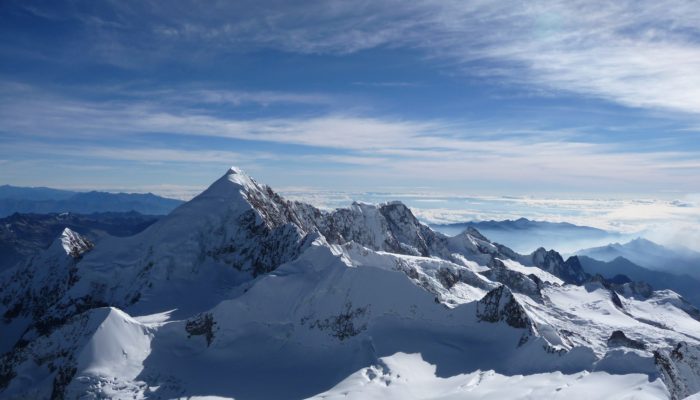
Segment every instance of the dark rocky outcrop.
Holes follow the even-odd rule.
[[[359,307],[355,307],[349,302],[344,305],[342,310],[339,314],[331,316],[322,320],[317,319],[310,324],[310,328],[314,328],[327,332],[332,336],[342,341],[358,335],[363,331],[367,329],[367,324],[360,321],[369,311],[369,306]]]
[[[642,342],[637,340],[631,339],[626,336],[623,331],[617,330],[612,333],[610,337],[607,341],[608,347],[625,347],[642,350],[646,349],[646,345]]]
[[[672,399],[676,400],[684,398],[700,391],[700,348],[688,344],[684,342],[680,342],[673,349],[661,349],[654,352],[654,359],[658,370],[671,395]]]
[[[493,281],[502,283],[507,286],[509,290],[527,295],[534,299],[541,300],[541,290],[542,284],[541,280],[534,275],[525,275],[519,272],[508,269],[501,260],[495,259],[489,263],[490,270],[481,272],[481,274]]]
[[[501,285],[487,293],[477,304],[476,313],[479,320],[493,323],[503,321],[511,327],[526,329],[531,327],[532,323],[524,309],[518,302],[509,288],[505,285]]]
[[[204,313],[198,315],[191,319],[186,322],[185,329],[189,335],[188,337],[195,336],[204,336],[208,347],[213,340],[214,336],[214,328],[216,324],[211,313]]]

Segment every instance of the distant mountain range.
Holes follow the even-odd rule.
[[[634,281],[647,282],[651,284],[654,289],[670,289],[680,294],[695,305],[700,307],[700,280],[687,275],[678,275],[668,272],[651,270],[640,266],[630,261],[623,257],[618,257],[610,261],[600,261],[587,256],[577,256],[585,272],[592,274],[599,274],[605,278],[615,281],[616,276],[623,275]]]
[[[55,239],[66,228],[79,232],[92,242],[99,243],[101,239],[107,235],[121,237],[130,236],[140,232],[158,220],[160,216],[143,215],[133,211],[125,213],[98,213],[86,215],[69,213],[35,214],[16,214],[0,219],[0,272],[26,260],[48,248]]]
[[[434,224],[430,226],[434,229],[449,235],[456,235],[471,227],[476,229],[491,240],[503,244],[520,252],[530,252],[540,247],[552,248],[565,253],[574,251],[583,247],[597,246],[619,240],[625,236],[616,232],[611,232],[592,227],[575,225],[570,223],[562,222],[558,223],[530,220],[526,218],[520,218],[515,220],[506,220],[472,221],[448,224]]]
[[[56,213],[71,212],[85,214],[104,212],[124,212],[135,211],[143,214],[158,215],[165,215],[181,204],[181,200],[166,198],[149,193],[145,194],[131,193],[113,193],[93,191],[87,192],[80,192],[61,190],[42,187],[20,187],[5,185],[0,187],[0,218],[17,212],[22,213]]]
[[[576,251],[576,255],[585,256],[602,261],[612,261],[620,257],[624,258],[642,267],[652,270],[661,271],[678,275],[686,274],[700,279],[700,253],[687,249],[672,249],[642,238],[638,238],[625,243],[612,243],[605,246],[590,248]]]

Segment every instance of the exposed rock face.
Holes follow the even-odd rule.
[[[417,255],[428,256],[430,252],[431,243],[437,239],[434,231],[420,223],[410,210],[403,203],[397,202],[391,202],[383,205],[379,208],[381,215],[386,219],[387,223],[388,229],[395,242],[394,246],[399,245],[394,249],[397,251],[401,250],[406,251],[406,244],[411,250],[415,249]]]
[[[622,301],[618,295],[614,290],[610,290],[610,294],[611,300],[615,306],[619,308],[620,309],[624,309],[624,305],[622,302]]]
[[[613,283],[609,281],[609,286],[616,292],[626,297],[632,297],[638,299],[646,299],[650,297],[653,292],[653,288],[648,283],[644,282],[628,282],[621,284]]]
[[[494,259],[489,265],[490,269],[481,273],[489,279],[498,282],[500,282],[507,286],[510,292],[511,288],[514,292],[525,294],[535,299],[541,299],[541,282],[536,276],[532,275],[528,276],[518,272],[508,269],[501,261]]]
[[[297,226],[289,223],[277,224],[266,220],[261,224],[253,210],[241,214],[234,222],[240,228],[221,241],[219,245],[205,250],[205,254],[220,262],[230,265],[239,270],[249,272],[254,276],[269,272],[279,265],[297,257],[302,249],[306,233]]]
[[[62,328],[53,334],[42,336],[23,346],[18,346],[15,351],[5,354],[0,360],[0,382],[10,383],[10,379],[22,371],[23,367],[35,363],[45,366],[50,373],[55,373],[51,393],[41,392],[32,393],[39,398],[64,399],[63,391],[75,372],[75,365],[77,361],[74,356],[81,345],[94,331],[97,327],[99,320],[104,319],[103,311],[94,311],[85,313],[68,320]],[[0,389],[4,388],[0,383]]]
[[[508,287],[503,285],[492,290],[483,297],[477,304],[477,316],[481,321],[492,322],[504,321],[510,326],[517,328],[530,328],[532,324],[524,309],[517,301]]]
[[[327,239],[331,243],[341,244],[353,241],[373,250],[380,250],[410,255],[427,256],[430,252],[424,236],[428,234],[435,234],[430,229],[420,224],[410,211],[401,203],[389,203],[378,206],[355,202],[348,208],[336,210],[315,221],[318,229]]]
[[[395,264],[394,269],[402,272],[408,276],[415,284],[423,288],[434,295],[440,302],[453,304],[454,301],[449,294],[457,286],[461,283],[473,288],[477,288],[487,292],[499,285],[494,282],[489,280],[480,273],[456,264],[445,261],[436,262],[431,260],[427,262],[433,265],[437,264],[436,268],[422,268],[419,266],[412,265],[404,259],[398,257],[393,260]],[[462,296],[458,287],[456,290],[458,297]],[[353,244],[348,244],[345,248],[352,248]],[[483,294],[474,297],[482,298]]]
[[[198,315],[191,319],[186,322],[185,329],[191,337],[192,335],[196,336],[204,336],[208,346],[210,345],[214,337],[214,328],[216,324],[211,313],[204,313]]]
[[[637,340],[631,339],[626,336],[623,331],[619,330],[615,330],[611,335],[607,342],[609,347],[627,347],[642,350],[646,349],[646,345],[642,342]]]
[[[314,328],[328,332],[328,334],[342,341],[358,335],[363,331],[367,329],[367,324],[361,320],[368,314],[369,306],[359,307],[353,307],[352,303],[347,302],[339,314],[320,320],[317,319],[310,324],[310,328]]]
[[[674,349],[664,349],[653,352],[656,365],[674,400],[684,398],[700,391],[700,349],[696,346],[691,346],[684,342],[680,342]]]
[[[574,284],[580,284],[586,281],[588,277],[576,256],[571,257],[564,261],[560,254],[552,249],[548,251],[543,248],[538,248],[531,256],[532,264],[562,279],[565,283]]]
[[[311,223],[331,244],[343,244],[352,241],[370,249],[408,255],[430,257],[438,257],[458,263],[462,262],[455,254],[470,260],[484,264],[496,257],[509,258],[515,253],[504,247],[490,242],[474,229],[468,230],[457,236],[449,237],[433,230],[419,222],[408,207],[399,202],[391,202],[378,205],[354,203],[348,208],[338,209],[326,214],[319,212]]]

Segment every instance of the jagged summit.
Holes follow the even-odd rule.
[[[567,283],[580,284],[587,280],[589,277],[585,272],[579,261],[578,257],[574,256],[570,257],[565,261],[559,253],[553,250],[546,250],[541,246],[530,255],[532,265],[533,265],[562,279]]]
[[[224,175],[209,186],[205,191],[195,198],[200,197],[234,197],[242,192],[255,191],[259,191],[263,190],[263,186],[258,184],[255,180],[248,175],[239,167],[234,166],[229,168]]]
[[[380,206],[400,206],[407,207],[404,205],[406,204],[399,200],[391,200],[380,204]]]
[[[66,227],[56,241],[59,241],[62,247],[67,254],[74,258],[79,258],[83,254],[93,248],[94,244],[90,241],[76,232]]]
[[[507,286],[503,285],[488,292],[477,304],[476,314],[479,319],[483,321],[492,322],[504,321],[510,326],[517,328],[531,328],[532,323],[521,305]]]
[[[239,167],[234,165],[229,168],[227,172],[227,175],[244,175],[248,176],[243,170],[243,169]]]
[[[225,175],[229,180],[229,181],[234,182],[242,186],[246,187],[253,186],[257,186],[257,184],[253,178],[252,178],[240,168],[236,166],[231,166],[228,170]]]
[[[476,228],[469,226],[462,233],[462,235],[467,235],[472,236],[481,240],[489,240],[479,232]]]

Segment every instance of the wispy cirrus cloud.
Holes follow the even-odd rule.
[[[42,148],[44,154],[87,157],[97,159],[145,162],[236,163],[284,161],[295,164],[310,174],[339,174],[356,177],[355,181],[381,180],[405,183],[423,181],[436,185],[460,184],[487,187],[497,183],[508,186],[508,191],[520,192],[539,182],[542,190],[558,187],[579,191],[611,190],[646,191],[652,181],[656,190],[682,187],[686,190],[700,190],[696,177],[700,172],[699,155],[696,150],[634,151],[622,144],[586,142],[572,133],[521,127],[527,134],[523,136],[504,134],[502,127],[489,134],[483,126],[471,127],[469,121],[419,120],[346,114],[335,111],[315,115],[287,117],[245,118],[235,114],[216,113],[194,106],[201,101],[195,94],[185,103],[164,101],[155,103],[138,95],[119,100],[89,101],[30,91],[28,95],[21,92],[0,96],[0,130],[14,139],[5,145],[3,158],[15,153],[37,154]],[[293,153],[276,150],[241,151],[240,144],[244,142],[299,146]],[[165,135],[170,138],[201,138],[197,148],[189,148],[179,140],[143,141],[143,136],[150,134]],[[317,169],[321,166],[354,166],[344,171]],[[49,146],[40,144],[44,139],[58,142]]]
[[[290,3],[269,0],[257,1],[199,3],[191,1],[165,2],[113,3],[103,8],[77,5],[68,12],[58,7],[48,10],[25,5],[27,10],[45,18],[76,20],[94,34],[89,49],[93,56],[119,64],[135,59],[155,62],[185,53],[195,56],[182,58],[184,62],[243,51],[270,49],[306,54],[349,54],[376,48],[406,49],[417,50],[446,70],[473,76],[518,83],[535,91],[561,91],[600,98],[628,106],[696,114],[700,112],[700,42],[700,9],[693,0],[673,0],[666,2],[625,0],[619,1],[553,0],[537,2],[433,0],[405,1],[310,1]]]

